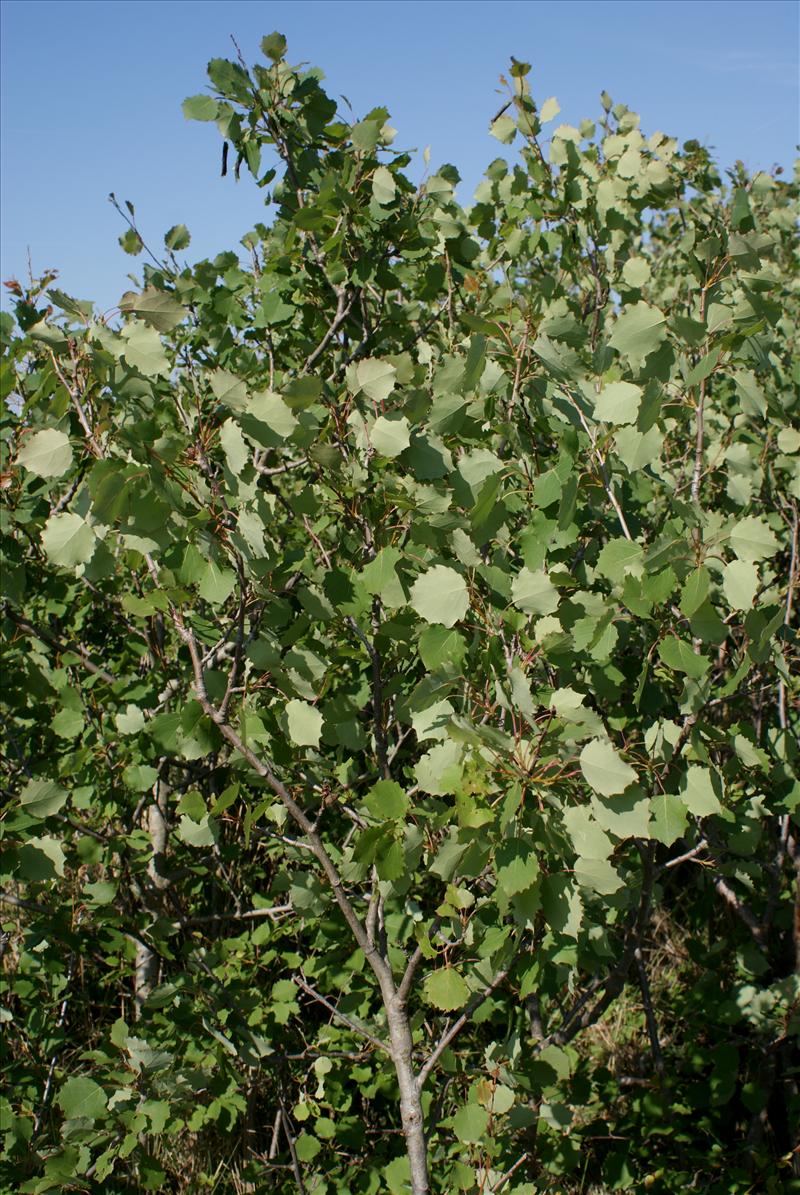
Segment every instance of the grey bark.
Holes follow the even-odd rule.
[[[414,1070],[412,1055],[413,1043],[408,1014],[404,1003],[398,999],[394,984],[390,977],[391,991],[385,990],[381,983],[387,1015],[392,1060],[394,1064],[399,1088],[401,1122],[406,1144],[413,1195],[428,1195],[429,1189],[427,1153],[421,1098],[421,1088]]]
[[[143,902],[147,913],[154,919],[161,915],[170,881],[166,869],[168,841],[168,825],[165,812],[169,788],[160,779],[155,786],[153,802],[147,807],[146,822],[151,851],[147,871],[147,881],[142,891]],[[143,1005],[158,980],[159,956],[143,941],[137,940],[134,978],[135,1014],[137,1021],[141,1016]]]

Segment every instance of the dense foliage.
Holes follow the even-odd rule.
[[[492,161],[469,209],[456,202],[457,170],[447,164],[414,186],[383,107],[350,124],[322,88],[320,72],[288,65],[283,37],[269,36],[262,66],[214,59],[210,92],[185,101],[185,116],[215,124],[224,139],[223,172],[253,174],[270,210],[233,252],[185,265],[189,231],[177,225],[152,254],[127,203],[122,247],[146,264],[118,310],[103,316],[53,286],[54,276],[9,284],[16,316],[3,315],[4,737],[2,908],[4,1072],[0,1177],[3,1191],[430,1192],[798,1191],[798,801],[797,605],[800,426],[797,380],[797,186],[737,164],[724,179],[701,144],[641,133],[638,117],[603,94],[599,121],[556,125],[557,101],[533,102],[526,64],[514,61],[492,132],[511,154]]]

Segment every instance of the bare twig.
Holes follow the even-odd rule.
[[[280,1110],[282,1124],[287,1142],[289,1147],[292,1169],[297,1185],[301,1195],[306,1195],[306,1189],[303,1178],[299,1160],[296,1149],[294,1137],[288,1115],[281,1096],[280,1101],[281,1105]]]
[[[343,1013],[324,996],[311,986],[301,976],[295,976],[294,981],[304,992],[326,1008],[333,1016],[348,1026],[352,1031],[369,1041],[378,1048],[391,1056],[391,1049],[390,1045],[370,1032],[365,1026],[355,1019]]]
[[[22,630],[46,643],[60,653],[70,653],[77,656],[87,671],[100,677],[109,684],[115,683],[116,677],[106,669],[94,663],[84,648],[80,645],[68,640],[60,641],[51,634],[42,628],[37,627],[21,616],[10,606],[10,605],[4,604],[3,613]]]
[[[623,511],[612,485],[605,458],[598,448],[596,432],[588,424],[581,409],[568,392],[564,392],[566,397],[571,401],[579,417],[580,421],[590,440],[591,451],[598,466],[603,487],[610,502],[616,514],[625,538],[632,542],[633,538],[629,528]]]
[[[501,1190],[514,1174],[528,1159],[530,1155],[526,1152],[495,1182],[491,1189],[492,1195]]]
[[[353,306],[359,292],[355,289],[348,300],[346,292],[343,288],[338,295],[336,312],[330,324],[320,342],[307,358],[301,372],[306,374],[321,355],[333,337],[347,318]]]
[[[752,911],[737,895],[720,874],[715,874],[712,879],[715,888],[736,915],[749,930],[755,942],[760,946],[764,946],[764,928]]]
[[[266,917],[273,919],[277,919],[291,912],[293,907],[290,903],[268,908],[247,910],[239,912],[220,913],[190,917],[185,919],[184,924],[190,926],[226,921],[241,921]]]
[[[418,1072],[417,1083],[421,1091],[427,1078],[441,1055],[469,1021],[476,1010],[485,1000],[503,981],[507,976],[509,968],[507,967],[498,972],[487,987],[480,992],[474,994],[467,1004],[463,1013],[449,1027],[441,1037],[424,1064]]]
[[[685,862],[693,860],[708,849],[708,842],[703,838],[696,846],[678,856],[667,861],[663,866],[663,870],[671,869],[680,865]]]
[[[104,455],[103,449],[95,437],[79,395],[76,386],[70,385],[60,367],[53,351],[49,352],[54,371],[70,397],[88,441],[90,447],[94,455],[99,458]]]
[[[637,945],[634,951],[634,957],[641,991],[646,1023],[652,1052],[654,1069],[659,1076],[663,1076],[664,1068],[664,1062],[652,1000],[649,982],[641,947]]]

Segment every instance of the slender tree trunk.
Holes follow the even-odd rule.
[[[165,807],[169,789],[160,779],[156,785],[153,801],[147,810],[147,827],[151,850],[151,855],[148,865],[148,876],[143,895],[146,911],[155,919],[163,910],[165,894],[170,882],[166,872],[166,865],[168,838],[168,828],[165,812]],[[144,1003],[158,980],[159,956],[143,942],[137,940],[134,983],[136,1020],[140,1018]]]
[[[428,1195],[429,1189],[426,1141],[425,1137],[420,1088],[413,1068],[412,1055],[413,1041],[406,1007],[393,996],[385,1000],[392,1058],[394,1063],[399,1087],[401,1121],[406,1143],[413,1195]]]

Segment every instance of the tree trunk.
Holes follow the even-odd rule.
[[[412,1056],[412,1037],[406,1008],[393,997],[386,1000],[390,1044],[399,1086],[401,1120],[410,1168],[411,1184],[413,1195],[428,1195],[429,1190],[427,1154],[420,1090],[413,1067]]]
[[[147,809],[147,826],[151,849],[151,855],[147,870],[148,876],[143,895],[146,910],[154,920],[162,913],[165,893],[170,881],[166,873],[166,857],[168,838],[168,828],[165,813],[165,806],[169,790],[166,784],[159,780],[156,784],[153,803]],[[141,941],[137,941],[134,984],[136,1020],[140,1018],[144,1003],[158,980],[159,959],[157,954]]]

